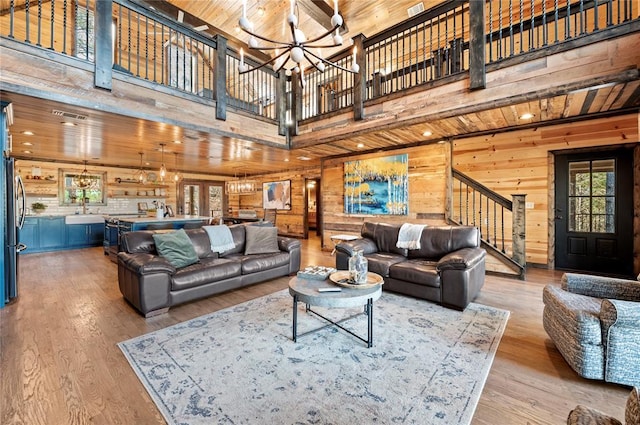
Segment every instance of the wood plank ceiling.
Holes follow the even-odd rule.
[[[409,126],[370,133],[290,151],[236,139],[224,138],[207,133],[183,129],[175,126],[115,115],[2,92],[2,98],[13,100],[15,121],[12,127],[14,155],[18,158],[78,163],[86,159],[89,164],[137,168],[140,161],[139,151],[144,152],[145,167],[158,168],[162,160],[157,141],[167,141],[163,159],[171,170],[177,161],[180,171],[232,176],[242,173],[257,174],[316,166],[323,157],[434,141],[465,134],[487,132],[519,125],[518,117],[526,111],[533,114],[530,124],[620,109],[632,102],[638,107],[639,80],[573,92],[563,95]],[[340,9],[349,31],[343,36],[349,46],[351,36],[361,33],[369,36],[408,18],[407,9],[420,1],[416,0],[370,0],[366,2],[340,0]],[[243,0],[170,0],[163,10],[179,7],[193,23],[205,22],[213,32],[217,27],[232,37],[246,41],[247,37],[236,30]],[[287,29],[280,25],[289,6],[289,0],[248,0],[248,15],[255,23],[257,32],[268,37],[282,38]],[[301,4],[299,12],[301,24],[307,34],[322,33],[324,28],[304,11],[312,12],[319,0],[298,0]],[[86,116],[76,127],[61,126],[63,118],[52,114],[52,110],[60,110]],[[441,1],[423,1],[426,10]],[[34,132],[33,136],[25,135],[27,131]],[[423,136],[427,130],[432,135]],[[3,10],[7,1],[2,0]]]

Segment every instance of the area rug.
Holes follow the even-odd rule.
[[[365,344],[343,331],[330,326],[305,336],[294,343],[291,338],[292,316],[292,297],[285,290],[123,342],[119,346],[169,424],[193,425],[202,424],[446,424],[469,424],[472,417],[508,319],[509,312],[473,303],[463,312],[444,308],[436,304],[385,292],[374,305],[373,347],[368,349]],[[316,309],[335,320],[354,313],[359,315],[341,324],[360,335],[367,335],[366,316],[357,309]],[[304,305],[300,303],[298,313],[298,334],[324,325],[320,319],[304,312]]]

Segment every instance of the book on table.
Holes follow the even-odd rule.
[[[333,273],[337,270],[333,267],[317,266],[307,266],[307,267],[297,272],[297,277],[302,279],[325,280]]]

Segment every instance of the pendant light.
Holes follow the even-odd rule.
[[[147,178],[147,174],[145,170],[143,168],[143,152],[139,152],[140,158],[140,164],[139,168],[134,175],[135,180],[142,184],[146,182]]]
[[[78,177],[76,181],[76,185],[78,188],[85,189],[91,187],[93,183],[93,179],[89,174],[87,168],[87,160],[84,160],[84,169]]]
[[[160,143],[161,149],[161,161],[162,163],[159,172],[161,181],[164,181],[167,171],[164,161],[164,149],[165,143]]]
[[[175,158],[175,169],[173,177],[174,182],[177,183],[181,180],[181,176],[179,172],[178,171],[178,153],[176,152],[174,152]]]

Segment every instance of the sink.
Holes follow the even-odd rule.
[[[76,214],[74,215],[69,215],[65,216],[65,224],[91,224],[104,223],[104,216],[99,214]]]

